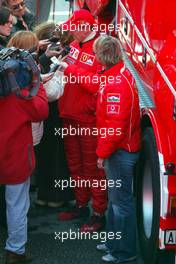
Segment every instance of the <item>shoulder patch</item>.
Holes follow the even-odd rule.
[[[115,104],[110,104],[112,105],[107,105],[107,114],[114,114],[119,115],[120,111],[120,106]]]
[[[108,93],[107,96],[107,102],[118,103],[120,103],[120,93]]]
[[[88,54],[83,52],[81,56],[80,61],[81,62],[88,65],[92,66],[94,62],[95,58],[95,56]]]
[[[70,64],[74,64],[75,62],[75,61],[72,57],[68,56],[67,56],[65,60],[66,63]]]

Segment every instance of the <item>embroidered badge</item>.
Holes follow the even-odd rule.
[[[78,57],[79,55],[79,50],[73,47],[72,47],[70,51],[69,56],[75,59],[75,61]]]
[[[93,65],[95,58],[96,57],[89,54],[83,52],[80,59],[80,62],[84,63],[91,66]]]
[[[118,105],[113,105],[115,104],[111,105],[107,105],[107,113],[110,114],[119,114],[120,110],[120,106]]]
[[[107,102],[118,103],[120,103],[120,93],[108,93],[107,96]]]

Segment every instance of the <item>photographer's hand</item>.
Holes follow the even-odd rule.
[[[41,74],[41,76],[43,83],[45,83],[52,79],[54,74],[55,73],[49,73],[45,74]]]
[[[49,39],[43,39],[45,40],[40,40],[39,43],[39,49],[44,50],[45,50],[50,43]]]
[[[60,51],[55,51],[50,49],[51,45],[52,44],[48,45],[47,50],[46,48],[45,54],[48,58],[56,56],[57,58],[60,54]]]

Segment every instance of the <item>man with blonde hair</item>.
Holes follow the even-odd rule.
[[[108,211],[107,232],[117,235],[112,239],[108,238],[105,244],[97,245],[97,249],[106,253],[101,259],[108,263],[121,263],[136,260],[136,221],[135,210],[132,187],[133,183],[134,169],[139,156],[139,152],[141,145],[140,111],[138,95],[134,78],[124,64],[121,58],[120,46],[117,39],[108,36],[103,38],[98,39],[94,47],[97,59],[101,64],[105,66],[105,70],[104,74],[111,77],[111,82],[107,82],[98,90],[97,111],[97,128],[104,127],[114,129],[115,133],[107,134],[106,138],[99,137],[98,144],[96,151],[98,157],[97,164],[99,168],[103,168],[105,163],[106,172],[108,180],[119,182],[119,186],[108,187]],[[119,238],[116,237],[119,233]]]

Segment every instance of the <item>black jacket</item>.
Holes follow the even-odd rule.
[[[0,36],[0,50],[6,47],[7,43],[7,38],[5,37]]]
[[[28,29],[32,31],[35,25],[35,18],[33,14],[29,12],[25,12],[24,16],[23,17],[24,20],[28,27]],[[25,30],[27,29],[23,26],[21,19],[20,21],[16,16],[16,20],[17,20],[15,24],[13,26],[11,34],[12,35],[18,31]]]

